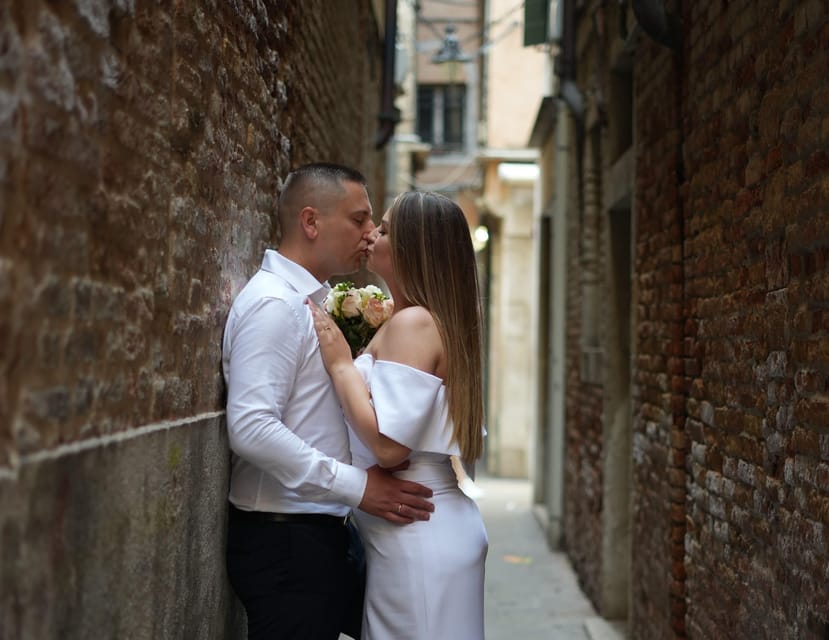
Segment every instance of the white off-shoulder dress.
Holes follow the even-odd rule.
[[[475,502],[460,491],[448,456],[460,453],[451,441],[452,425],[449,419],[445,387],[439,378],[400,363],[373,359],[370,354],[363,354],[355,362],[370,389],[380,432],[411,449],[409,468],[395,475],[432,488],[435,508],[430,520],[399,526],[360,511],[354,513],[366,548],[367,581],[362,640],[422,640],[426,639],[477,640],[484,638],[484,572],[488,541],[482,518]],[[367,468],[377,463],[374,457],[352,430],[350,434],[353,464]]]

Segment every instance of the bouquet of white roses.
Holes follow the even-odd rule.
[[[350,282],[340,282],[330,290],[323,303],[324,308],[332,317],[343,333],[352,351],[352,357],[356,357],[365,347],[382,324],[391,316],[393,309],[393,301],[378,287],[372,284],[358,289]]]

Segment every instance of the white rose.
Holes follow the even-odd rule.
[[[381,289],[374,285],[367,285],[359,290],[361,297],[361,310],[365,310],[369,302],[369,300],[377,296],[383,297],[384,295]]]
[[[339,291],[330,290],[326,296],[323,303],[323,307],[328,314],[333,314],[336,308],[336,302]]]

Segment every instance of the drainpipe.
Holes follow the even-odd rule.
[[[382,94],[379,117],[379,128],[375,137],[375,149],[380,150],[386,145],[393,134],[396,125],[400,120],[400,110],[394,105],[395,91],[395,67],[397,23],[397,0],[385,0],[385,7],[384,50],[383,61]]]
[[[631,4],[633,12],[638,23],[646,34],[658,43],[676,52],[680,51],[682,44],[681,20],[675,13],[666,11],[664,0],[632,0]]]
[[[576,33],[577,26],[575,0],[560,0],[562,9],[557,15],[557,19],[561,20],[561,26],[557,27],[562,35],[561,53],[556,70],[560,80],[559,98],[567,105],[574,119],[574,129],[572,133],[574,140],[576,155],[576,178],[578,182],[577,196],[579,200],[579,212],[583,210],[582,204],[583,188],[583,151],[585,136],[585,100],[576,82],[577,56]]]
[[[554,167],[555,195],[552,214],[552,229],[551,260],[548,266],[552,293],[550,305],[550,374],[549,378],[550,418],[547,457],[549,464],[547,494],[548,521],[546,531],[548,544],[555,549],[561,549],[564,535],[564,503],[566,428],[566,319],[568,190],[570,177],[569,165],[573,139],[571,113],[564,99],[558,101],[558,114],[556,118]]]

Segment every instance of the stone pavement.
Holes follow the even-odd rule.
[[[611,624],[599,617],[578,585],[576,577],[566,555],[549,549],[531,508],[531,489],[529,481],[478,476],[475,484],[483,494],[476,499],[485,521],[490,543],[486,567],[485,606],[486,640],[620,640],[625,637],[621,625]]]

